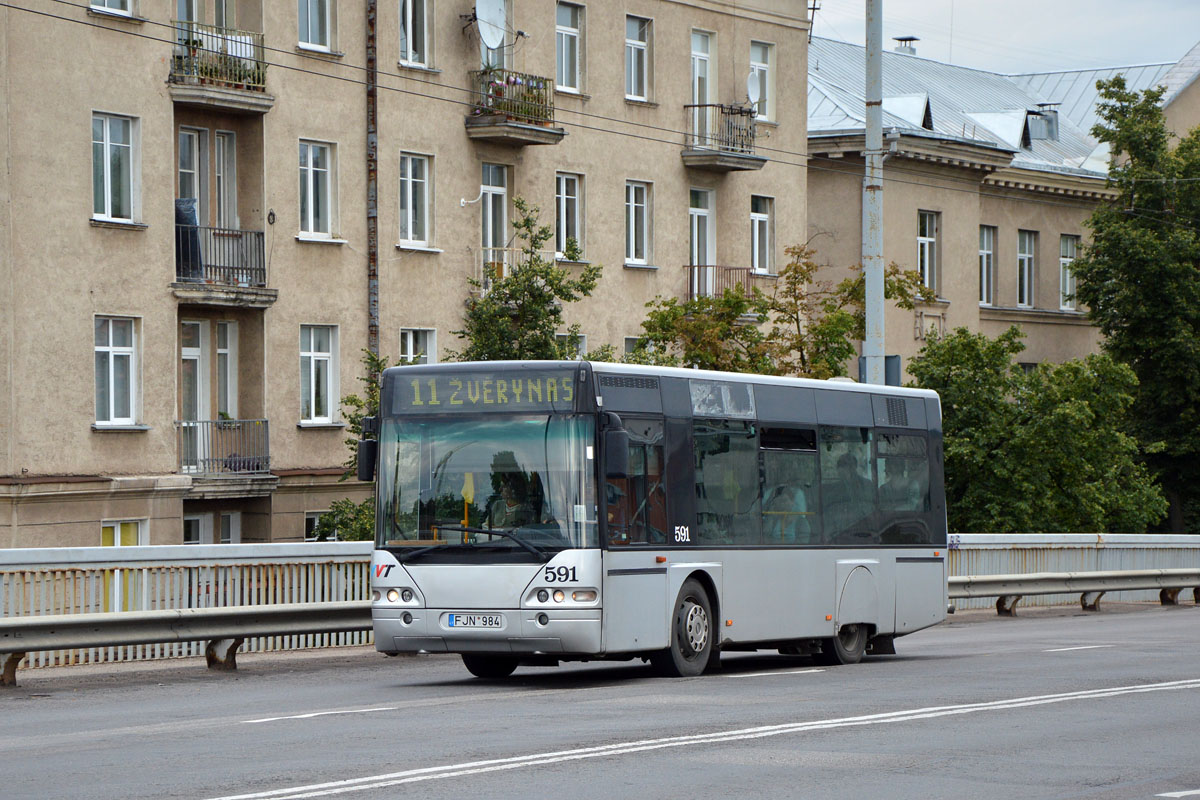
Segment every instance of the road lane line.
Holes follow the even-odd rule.
[[[1100,645],[1078,646],[1043,650],[1043,652],[1063,652],[1081,650],[1105,648],[1113,647],[1116,645],[1108,644]]]
[[[307,719],[324,716],[392,711],[398,710],[398,706],[384,707],[361,709],[324,711],[318,712],[310,712],[301,714],[263,718],[247,720],[242,720],[241,724],[252,724],[293,719]]]
[[[721,675],[721,677],[734,678],[757,677],[783,675],[808,674],[825,672],[825,669],[816,668],[785,671],[769,671],[737,674],[737,673]]]
[[[1177,798],[1200,795],[1200,789],[1193,790],[1174,792],[1166,793],[1155,795],[1158,797]]]
[[[213,800],[275,800],[320,797],[387,788],[392,786],[558,763],[678,747],[771,737],[785,734],[902,722],[982,712],[1022,708],[1080,700],[1100,699],[1125,695],[1164,691],[1200,689],[1199,679],[1194,679],[1106,688],[967,704],[923,708],[869,715],[773,725],[689,735],[625,742],[568,750],[413,769],[399,772],[222,797]]]

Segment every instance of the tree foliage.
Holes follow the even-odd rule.
[[[938,391],[942,403],[947,504],[950,530],[962,532],[1142,532],[1166,513],[1166,501],[1139,457],[1139,444],[1122,430],[1138,385],[1132,369],[1105,355],[1092,355],[1060,365],[1043,364],[1026,373],[1012,358],[1025,348],[1015,326],[995,339],[960,328],[943,338],[930,340],[908,367],[920,386]]]
[[[362,421],[364,417],[374,416],[378,413],[380,392],[380,377],[384,369],[401,363],[389,364],[387,359],[364,348],[360,360],[365,373],[356,379],[363,385],[364,395],[352,394],[341,397],[341,404],[347,432],[345,443],[351,454],[343,465],[346,471],[340,480],[346,480],[355,475],[358,442],[362,437]]]
[[[330,510],[322,514],[315,527],[314,532],[318,541],[369,541],[374,540],[375,526],[375,498],[371,497],[359,503],[347,498],[336,500],[331,503]]]
[[[1093,135],[1110,145],[1114,160],[1109,179],[1117,197],[1098,206],[1088,223],[1093,233],[1091,244],[1071,267],[1077,277],[1077,296],[1104,335],[1103,350],[1132,369],[1138,380],[1131,416],[1131,430],[1149,451],[1147,462],[1161,480],[1171,503],[1170,530],[1200,532],[1200,423],[1200,235],[1200,129],[1194,130],[1172,148],[1161,108],[1162,88],[1140,93],[1128,90],[1122,75],[1098,83],[1102,99],[1097,110],[1102,121],[1093,128]]]
[[[836,283],[818,279],[819,267],[810,248],[798,245],[786,248],[790,261],[781,269],[770,294],[754,288],[748,293],[738,285],[714,297],[697,297],[687,301],[660,297],[650,303],[637,349],[629,360],[666,365],[696,366],[705,369],[824,378],[846,375],[848,365],[857,354],[852,340],[865,337],[865,281],[860,267],[853,267],[849,276]],[[885,298],[911,310],[917,300],[931,298],[916,272],[905,271],[893,262],[885,271]]]
[[[595,264],[582,265],[578,278],[543,255],[543,248],[553,235],[551,228],[538,223],[539,208],[518,197],[513,200],[518,215],[513,224],[517,238],[522,242],[520,259],[502,276],[493,265],[488,265],[486,280],[470,279],[475,295],[469,302],[462,329],[451,332],[465,341],[463,349],[447,354],[451,359],[462,361],[510,360],[546,360],[574,358],[581,340],[578,323],[566,327],[567,335],[562,342],[555,337],[563,327],[563,305],[590,295],[599,280],[601,267]],[[579,259],[578,244],[570,239],[566,256],[570,262]]]

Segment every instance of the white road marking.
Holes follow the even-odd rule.
[[[749,673],[734,673],[725,675],[722,677],[735,678],[756,677],[765,676],[788,675],[803,674],[820,673],[825,671],[824,669],[816,668],[786,671],[769,671]]]
[[[923,708],[861,716],[782,724],[699,734],[633,741],[568,750],[413,769],[392,773],[223,797],[214,800],[280,800],[284,798],[312,798],[385,788],[398,785],[572,761],[670,748],[770,737],[786,734],[929,719],[947,716],[1029,707],[1079,700],[1087,700],[1161,691],[1200,689],[1200,678],[1194,679],[1016,698],[988,702]]]
[[[1063,652],[1081,650],[1105,648],[1113,647],[1116,645],[1109,644],[1104,645],[1100,645],[1080,646],[1060,648],[1050,649],[1045,650],[1042,652]]]
[[[340,710],[313,712],[287,716],[283,716],[246,720],[240,721],[244,724],[252,724],[293,719],[308,719],[322,716],[393,711],[398,710],[397,706],[391,707],[383,707],[362,709]]]
[[[1183,797],[1200,795],[1200,789],[1192,790],[1158,794],[1157,797],[1178,798]]]

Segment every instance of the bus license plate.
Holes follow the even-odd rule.
[[[503,627],[503,616],[498,614],[485,614],[451,613],[447,615],[447,627],[464,628],[479,628],[498,629]]]

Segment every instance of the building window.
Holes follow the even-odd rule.
[[[108,547],[138,546],[145,545],[145,527],[146,520],[127,520],[123,521],[102,521],[101,538],[101,546]],[[122,571],[117,569],[117,573]]]
[[[636,336],[631,337],[624,337],[623,342],[623,351],[625,356],[630,356],[637,350],[640,337]]]
[[[299,32],[299,41],[301,45],[316,49],[327,51],[331,50],[332,44],[332,0],[298,0]]]
[[[241,512],[225,512],[220,514],[220,544],[237,544],[241,543]]]
[[[121,425],[135,424],[137,402],[136,322],[131,318],[105,317],[95,317],[94,325],[96,424]]]
[[[238,418],[237,387],[237,366],[238,338],[236,322],[222,321],[216,323],[217,409],[219,419],[234,419]]]
[[[771,273],[773,269],[773,228],[772,224],[773,198],[758,196],[751,196],[751,211],[750,215],[752,252],[751,253],[751,266],[754,272],[761,273]]]
[[[183,517],[183,545],[208,545],[213,543],[212,528],[212,518],[210,514],[192,515]]]
[[[640,182],[628,181],[626,185],[625,202],[625,222],[626,234],[625,261],[629,264],[644,265],[648,263],[649,240],[649,184]]]
[[[1017,261],[1018,273],[1018,281],[1017,306],[1022,307],[1032,307],[1034,302],[1033,288],[1035,275],[1035,257],[1037,238],[1037,233],[1033,231],[1019,230],[1018,235],[1018,257]]]
[[[577,93],[581,88],[580,75],[580,39],[582,15],[583,10],[580,6],[568,3],[558,2],[556,14],[556,88]]]
[[[715,206],[713,190],[691,189],[689,195],[689,243],[690,247],[689,264],[696,266],[715,265],[715,224],[713,211]]]
[[[579,334],[573,351],[572,356],[582,358],[587,351],[587,338],[586,334]],[[562,348],[566,348],[570,345],[571,334],[557,333],[555,336],[556,343]]]
[[[301,141],[299,152],[300,229],[303,233],[328,237],[332,232],[331,217],[332,193],[331,188],[333,171],[332,164],[332,145],[305,141]]]
[[[773,118],[774,113],[773,102],[773,81],[771,71],[773,51],[773,46],[766,43],[752,41],[750,47],[750,67],[751,79],[758,88],[759,97],[756,112],[757,119],[766,120]]]
[[[91,8],[106,12],[128,16],[132,16],[131,4],[131,0],[91,0],[90,4]]]
[[[332,400],[336,387],[336,327],[302,325],[300,345],[301,403],[301,421],[311,423],[333,423],[333,407]]]
[[[133,146],[134,120],[126,117],[94,113],[92,121],[93,179],[93,217],[100,219],[128,221],[133,220]]]
[[[429,364],[437,362],[436,329],[402,328],[400,332],[400,350],[399,361],[414,364]]]
[[[406,153],[401,153],[400,215],[400,242],[426,246],[430,240],[428,220],[429,198],[429,171],[430,161],[429,157]]]
[[[625,66],[625,94],[627,99],[644,101],[648,99],[648,88],[649,80],[648,73],[651,20],[633,16],[626,16]]]
[[[933,290],[937,290],[936,260],[937,256],[937,239],[939,216],[938,212],[919,211],[917,244],[918,248],[917,259],[919,272],[924,286]]]
[[[579,175],[560,173],[556,175],[556,208],[555,245],[557,258],[565,258],[568,242],[573,239],[582,253],[581,217],[580,212],[580,190],[582,179]]]
[[[407,64],[425,66],[429,65],[427,45],[427,0],[400,0],[400,62]]]
[[[214,140],[214,170],[215,186],[214,197],[216,205],[216,223],[218,227],[229,229],[240,228],[237,207],[236,142],[235,133],[226,131],[217,131]]]
[[[1077,310],[1077,304],[1075,299],[1076,289],[1076,278],[1070,266],[1078,255],[1079,236],[1063,235],[1060,238],[1060,309],[1065,310]]]
[[[319,541],[317,527],[321,519],[327,512],[305,512],[305,542],[315,542]],[[337,541],[337,536],[336,531],[326,539],[328,541]]]
[[[994,304],[994,248],[996,228],[992,226],[981,225],[979,233],[979,301],[980,305],[990,306]]]

